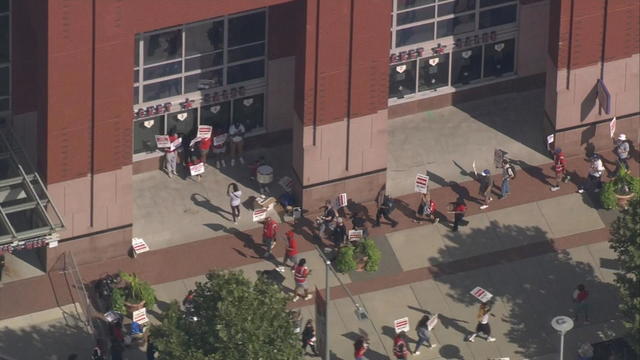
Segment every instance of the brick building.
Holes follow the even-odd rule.
[[[121,256],[130,244],[132,219],[132,178],[135,173],[158,170],[161,154],[155,147],[154,137],[174,128],[187,132],[199,124],[225,127],[235,119],[243,121],[249,132],[247,142],[255,147],[275,142],[291,142],[296,191],[306,207],[314,206],[331,194],[346,192],[355,200],[371,200],[386,177],[387,119],[502,93],[545,87],[545,117],[538,121],[569,154],[578,154],[589,142],[597,147],[610,147],[609,122],[616,115],[618,131],[625,131],[637,142],[639,123],[639,3],[631,0],[223,0],[0,0],[0,113],[41,176],[65,223],[59,247],[38,250],[47,265],[63,251],[73,249],[83,264]]]

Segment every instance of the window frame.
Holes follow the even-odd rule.
[[[0,62],[0,68],[8,68],[8,75],[7,79],[8,83],[8,94],[5,96],[0,96],[0,100],[8,101],[8,107],[4,110],[0,110],[0,118],[10,118],[12,111],[11,97],[12,93],[12,69],[11,65],[12,61],[12,18],[11,14],[12,6],[12,2],[13,1],[9,0],[8,4],[8,8],[7,12],[0,13],[2,17],[6,16],[8,21],[8,62]]]

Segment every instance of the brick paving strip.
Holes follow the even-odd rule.
[[[99,263],[80,265],[80,272],[85,282],[121,270],[134,273],[153,284],[165,283],[201,275],[214,268],[222,269],[233,268],[262,261],[258,254],[262,253],[261,240],[261,228],[242,231],[227,227],[224,235],[145,253],[134,259],[125,256]],[[71,303],[72,299],[64,278],[60,273],[51,272],[46,275],[9,283],[0,288],[0,320],[14,317]],[[574,184],[563,184],[559,191],[550,192],[548,182],[553,176],[550,163],[537,167],[532,166],[520,169],[511,185],[512,191],[507,199],[493,201],[486,212],[515,206],[569,194],[577,191]],[[427,271],[420,269],[350,285],[355,294],[361,286],[368,292],[379,286],[386,287],[400,285],[403,280],[419,274],[446,273],[447,269],[461,269],[461,263],[492,265],[496,263],[496,254],[474,257],[432,267]],[[479,184],[472,180],[431,190],[432,197],[441,210],[460,195],[465,197],[469,206],[467,216],[482,212],[474,201],[477,197]],[[396,198],[399,209],[391,215],[400,223],[393,231],[422,226],[411,222],[419,199],[416,193]],[[295,232],[306,240],[299,242],[299,252],[313,250],[313,226],[314,213],[310,213],[293,227]],[[537,248],[528,248],[535,245],[542,249],[560,249],[567,244],[578,244],[574,234],[566,238],[554,239],[553,246],[548,243],[523,246],[520,250],[508,249],[523,256]],[[582,183],[589,163],[582,156],[568,159],[568,169],[573,173],[572,182]],[[595,236],[594,241],[608,241],[608,229],[580,234],[580,242]],[[369,203],[361,205],[370,220],[375,212],[375,204]],[[370,229],[370,235],[375,236],[391,232],[388,226]],[[281,240],[276,247],[276,256],[280,259],[285,249]],[[492,176],[495,183],[494,192],[499,192],[500,174]],[[290,226],[282,223],[280,233],[281,238]],[[632,162],[632,172],[638,173],[638,162]],[[341,290],[337,288],[335,296],[341,296]],[[605,166],[612,168],[610,159]]]

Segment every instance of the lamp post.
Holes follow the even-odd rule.
[[[572,329],[574,325],[573,321],[570,317],[564,316],[558,316],[553,318],[551,322],[551,326],[556,330],[560,332],[561,337],[560,346],[560,360],[563,360],[564,342],[564,337],[565,333]]]

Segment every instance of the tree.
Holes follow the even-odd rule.
[[[620,266],[620,272],[616,273],[616,277],[615,282],[619,289],[621,300],[620,308],[625,317],[625,326],[629,329],[630,335],[630,343],[638,353],[640,350],[640,219],[640,197],[637,196],[629,202],[628,208],[621,211],[621,213],[611,226],[611,242],[610,247],[616,252]]]
[[[292,314],[286,307],[289,299],[275,284],[264,277],[252,282],[245,278],[241,272],[233,271],[214,271],[207,274],[205,282],[197,282],[193,300],[193,311],[189,314],[197,317],[196,321],[189,320],[175,301],[164,314],[161,324],[153,327],[151,333],[160,355],[158,359],[223,360],[244,360],[248,359],[275,360],[298,360],[302,358],[301,343],[294,331],[294,323]]]

